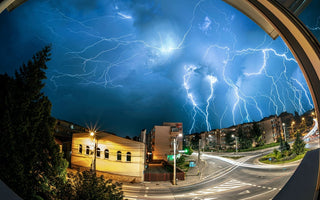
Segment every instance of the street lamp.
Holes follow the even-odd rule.
[[[234,137],[236,141],[236,155],[238,151],[238,146],[237,148],[238,144],[237,145],[238,141],[238,137],[234,135],[232,135],[233,139]]]
[[[94,131],[91,131],[90,134],[90,136],[94,137],[93,138],[94,146],[93,155],[92,166],[91,166],[93,171],[95,172],[96,170],[96,135]]]
[[[294,134],[293,127],[295,123],[295,121],[292,121],[291,126],[291,130],[293,135]]]
[[[285,127],[285,123],[282,123],[283,129],[283,133],[285,141],[286,141],[286,136]]]
[[[177,137],[181,137],[182,136],[181,132],[178,136],[174,137],[173,136],[174,142],[174,162],[173,177],[173,185],[176,185],[176,144],[177,142],[176,141]]]

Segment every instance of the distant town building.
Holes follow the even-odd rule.
[[[276,115],[271,115],[271,116],[263,118],[258,124],[262,133],[263,139],[266,145],[267,144],[277,142],[278,139],[281,135],[283,138],[283,132],[281,118]]]
[[[147,130],[146,129],[142,129],[140,134],[139,141],[145,144],[146,144],[146,140],[148,140],[146,138],[146,134]]]
[[[66,121],[57,119],[56,122],[56,124],[54,130],[54,135],[56,143],[59,145],[60,149],[63,153],[64,158],[69,162],[70,165],[71,161],[71,152],[72,134],[75,133],[84,132],[88,132],[88,129],[71,122]]]
[[[174,123],[164,122],[162,126],[154,126],[150,133],[150,147],[151,145],[150,151],[152,160],[167,160],[167,156],[169,155],[173,155],[173,138],[176,137],[177,139],[177,148],[178,150],[182,150],[183,146],[183,131],[182,123]],[[179,135],[180,133],[182,136],[178,137]]]
[[[116,180],[130,182],[144,182],[144,177],[143,173],[145,166],[145,144],[141,142],[135,141],[104,132],[98,132],[96,135],[97,148],[96,155],[96,170],[97,174]],[[83,133],[74,133],[72,139],[72,144],[71,167],[75,169],[79,169],[80,171],[90,169],[92,165],[94,157],[93,154],[95,145],[92,135],[91,137],[88,131]]]

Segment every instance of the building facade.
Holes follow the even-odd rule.
[[[177,150],[182,150],[183,146],[183,128],[182,123],[174,123],[164,122],[162,126],[154,126],[150,133],[151,151],[151,156],[152,160],[167,160],[169,155],[173,155],[173,148],[174,144],[173,142],[174,138],[176,138],[177,144]]]
[[[95,139],[87,132],[83,133],[74,133],[72,139],[72,144],[71,167],[75,169],[86,170],[91,168],[95,157],[96,158],[96,173],[115,180],[130,182],[144,182],[145,154],[145,144],[141,142],[135,141],[104,132],[100,132],[96,133]],[[95,142],[96,144],[96,156],[94,154]]]
[[[281,118],[280,119],[277,115],[273,115],[262,119],[258,124],[262,133],[264,142],[267,144],[275,142],[277,142],[278,139],[281,135],[283,138],[283,132]]]

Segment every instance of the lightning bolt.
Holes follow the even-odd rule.
[[[316,25],[312,26],[312,27],[307,25],[308,28],[313,31],[320,31],[320,16],[318,16],[317,19]]]
[[[183,77],[184,82],[183,85],[187,94],[188,99],[189,99],[192,104],[193,113],[192,122],[191,128],[189,130],[189,134],[195,129],[196,117],[199,113],[205,118],[207,131],[211,131],[211,126],[209,120],[209,113],[210,101],[212,100],[213,96],[213,84],[217,82],[217,78],[211,75],[209,75],[206,77],[209,81],[210,89],[210,93],[206,101],[207,103],[205,109],[205,111],[197,104],[193,94],[190,91],[190,81],[195,72],[195,71],[199,68],[194,65],[185,65],[184,68],[185,69],[185,73]]]
[[[303,81],[288,73],[291,64],[297,64],[294,58],[290,57],[288,51],[281,53],[272,48],[266,48],[273,42],[268,43],[266,34],[261,44],[253,48],[239,48],[236,34],[232,32],[234,16],[217,9],[224,19],[223,23],[218,23],[218,17],[208,15],[205,4],[215,4],[210,1],[200,0],[193,3],[187,23],[179,32],[154,28],[151,33],[149,38],[142,38],[135,32],[134,21],[136,17],[126,10],[122,10],[116,4],[107,15],[81,20],[77,20],[57,9],[37,11],[53,18],[45,23],[49,35],[59,40],[66,50],[64,54],[65,62],[61,65],[66,67],[63,71],[51,70],[52,74],[49,79],[56,88],[63,85],[59,82],[65,79],[77,80],[77,84],[88,85],[96,85],[107,88],[118,88],[127,86],[122,82],[124,76],[122,68],[128,69],[134,64],[135,68],[144,67],[148,69],[158,67],[168,63],[169,58],[187,48],[193,40],[190,38],[197,33],[196,27],[206,35],[206,43],[201,45],[200,62],[195,65],[189,65],[181,64],[184,68],[182,80],[179,84],[183,81],[183,88],[186,93],[186,101],[191,109],[189,133],[200,130],[203,125],[208,132],[217,125],[221,128],[227,126],[230,121],[234,125],[244,122],[249,122],[258,117],[262,118],[271,113],[278,115],[282,112],[288,110],[292,107],[301,114],[308,107],[313,107],[309,94]],[[255,70],[244,70],[236,79],[230,71],[230,66],[238,66],[237,62],[246,56],[258,57],[260,60],[255,63]],[[255,94],[250,93],[243,83],[244,79],[251,80],[258,78],[266,79],[270,85],[266,86],[265,91],[259,91]],[[208,67],[210,72],[205,73],[202,80],[206,80],[205,84],[205,94],[198,95],[192,80],[202,65]],[[107,32],[95,29],[96,22],[107,26],[117,24],[125,25],[129,29],[124,32]],[[212,121],[213,106],[219,98],[225,98],[221,112],[216,115],[221,115],[220,120]],[[64,46],[64,37],[62,32],[74,37],[86,38],[77,45]],[[221,97],[216,95],[217,88],[213,88],[218,81],[226,84],[225,96]],[[231,34],[227,42],[221,44],[221,38],[212,37],[212,31]],[[270,57],[283,60],[277,67],[280,73],[272,74],[273,69]],[[55,22],[67,24],[68,28],[61,31],[54,26],[49,25]],[[319,31],[320,17],[318,17],[317,24],[309,28],[314,31]],[[264,111],[264,106],[258,99],[262,99],[269,108]],[[210,57],[214,57],[214,64],[208,62]],[[204,19],[204,23],[197,23],[198,18]],[[154,72],[150,71],[144,73],[146,77]],[[302,103],[307,100],[307,106]],[[76,64],[72,63],[77,60]]]

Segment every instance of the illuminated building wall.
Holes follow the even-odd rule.
[[[145,156],[145,146],[143,143],[120,137],[107,133],[101,132],[97,132],[97,147],[96,168],[97,174],[101,174],[108,178],[116,180],[132,182],[131,181],[139,182],[143,182],[143,176]],[[90,169],[93,160],[94,142],[93,137],[88,133],[74,133],[72,139],[72,149],[71,164],[72,168],[74,168],[82,170],[86,169]]]
[[[169,155],[173,155],[173,137],[180,135],[178,134],[182,134],[182,136],[177,138],[178,143],[177,148],[178,150],[182,150],[183,144],[183,134],[182,123],[172,123],[164,122],[162,126],[154,126],[154,127],[151,132],[151,136],[152,152],[153,160],[167,160],[167,156]]]

